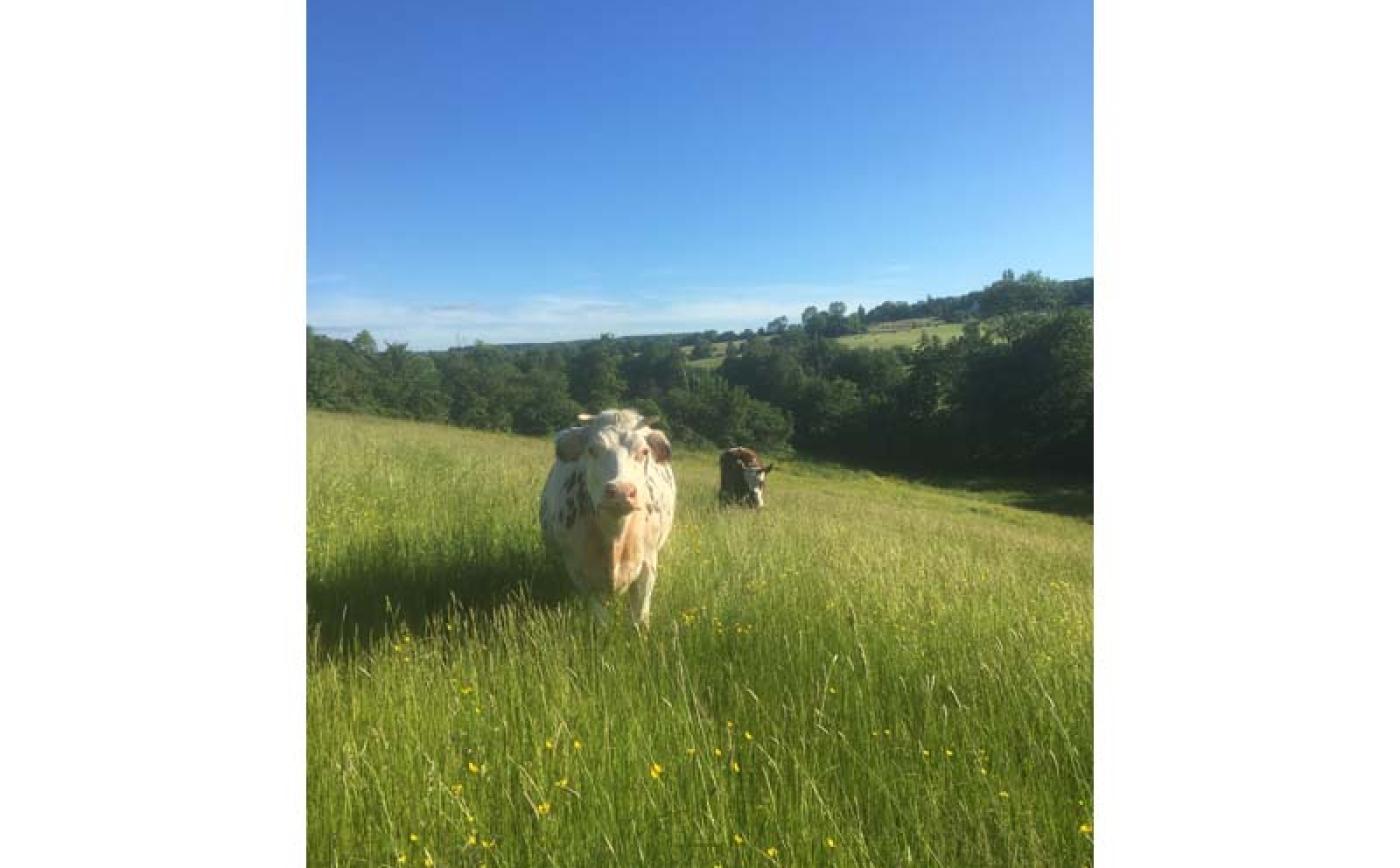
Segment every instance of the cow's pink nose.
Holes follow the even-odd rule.
[[[633,499],[636,495],[636,487],[633,483],[605,483],[604,490],[605,495],[611,498],[616,498],[620,497],[628,499]]]

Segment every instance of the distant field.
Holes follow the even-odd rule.
[[[836,339],[841,344],[853,347],[884,348],[916,345],[925,332],[946,341],[962,335],[963,325],[924,318],[880,323],[864,334],[844,336]],[[718,368],[722,362],[728,344],[724,342],[715,342],[713,357],[688,362],[692,366],[706,368]],[[688,356],[691,348],[687,346],[682,349]]]
[[[921,339],[923,334],[927,333],[946,341],[962,335],[963,325],[958,323],[947,323],[925,319],[884,322],[864,334],[846,336],[836,339],[842,344],[853,347],[884,348],[892,348],[898,346],[915,346]]]
[[[720,349],[718,353],[708,358],[697,360],[689,361],[688,364],[695,367],[710,369],[717,369],[722,363],[724,359],[724,350]],[[724,347],[728,345],[721,344],[716,346]]]
[[[760,513],[718,507],[714,455],[682,451],[675,457],[681,497],[674,537],[663,553],[650,633],[637,636],[624,619],[599,630],[569,595],[538,540],[537,495],[553,456],[546,440],[363,417],[308,414],[307,864],[311,866],[928,866],[1083,865],[1092,862],[1092,525],[993,503],[966,494],[790,460],[772,476],[770,508]]]
[[[713,352],[711,356],[705,359],[693,360],[688,359],[687,363],[692,366],[711,369],[718,368],[722,362],[730,342],[720,341],[712,343]],[[692,354],[693,346],[688,345],[681,348],[682,352],[688,357]],[[734,341],[741,347],[744,341]]]

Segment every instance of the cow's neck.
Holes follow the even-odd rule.
[[[639,540],[643,514],[638,510],[621,515],[596,514],[595,521],[599,532],[602,564],[614,590],[619,590],[632,579],[640,549]]]

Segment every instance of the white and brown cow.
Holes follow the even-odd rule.
[[[757,452],[747,447],[733,447],[720,454],[720,497],[723,501],[747,505],[757,508],[763,508],[767,476],[777,465],[764,466]]]
[[[541,496],[540,519],[546,545],[560,552],[573,585],[586,596],[599,619],[607,619],[603,602],[613,594],[628,590],[633,623],[644,627],[649,621],[651,596],[657,576],[657,558],[671,531],[677,497],[669,442],[662,432],[652,429],[640,415],[630,410],[608,410],[593,416],[579,415],[581,425],[563,430],[555,436],[555,460]]]

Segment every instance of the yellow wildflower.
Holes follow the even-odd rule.
[[[826,847],[829,849],[836,849],[838,845],[836,841],[831,837],[826,837],[824,842]]]
[[[582,746],[582,742],[578,739],[574,739],[572,743],[572,748],[575,752],[581,750]]]
[[[477,846],[478,842],[478,834],[473,830],[468,836],[466,840],[466,844],[469,848]]]
[[[735,846],[742,846],[745,842],[744,836],[738,833],[734,833],[732,837],[733,842]]]
[[[1093,826],[1091,822],[1087,822],[1079,825],[1079,832],[1087,835],[1093,833]]]
[[[435,864],[434,860],[430,854],[426,854],[423,862],[424,868],[432,868]]]
[[[542,817],[549,814],[552,809],[551,803],[547,802],[542,802],[535,806],[537,815]]]
[[[751,741],[754,739],[750,731],[744,731],[744,737],[746,741]]]
[[[770,859],[776,859],[778,855],[779,851],[776,847],[768,847],[764,852],[765,856],[766,856]]]
[[[649,772],[652,779],[660,779],[664,770],[662,764],[654,762],[650,764]]]
[[[566,789],[569,782],[567,776],[556,781],[554,784],[555,787],[561,789]]]
[[[722,755],[722,751],[719,747],[713,748],[713,756],[716,758],[720,758]]]
[[[398,864],[406,864],[408,856],[404,853],[400,852],[397,856],[396,860]]]
[[[1009,793],[1004,790],[999,791],[997,795],[1002,798],[1009,798]]]
[[[945,748],[944,752],[945,756],[951,758],[955,753],[950,749]]]
[[[411,842],[417,842],[420,840],[418,835],[415,833],[411,833],[409,837]]]
[[[544,744],[545,750],[550,751],[554,751],[554,743],[552,739],[545,739]]]
[[[732,772],[736,774],[740,772],[740,765],[736,758],[735,760],[731,760],[730,767]]]
[[[473,761],[468,761],[467,766],[468,773],[475,775],[480,773],[482,767]]]
[[[697,752],[696,748],[692,747],[688,747],[686,751],[687,756],[691,757],[695,756]]]
[[[463,785],[459,783],[451,786],[451,791],[453,795],[457,796],[461,796],[464,790]]]

